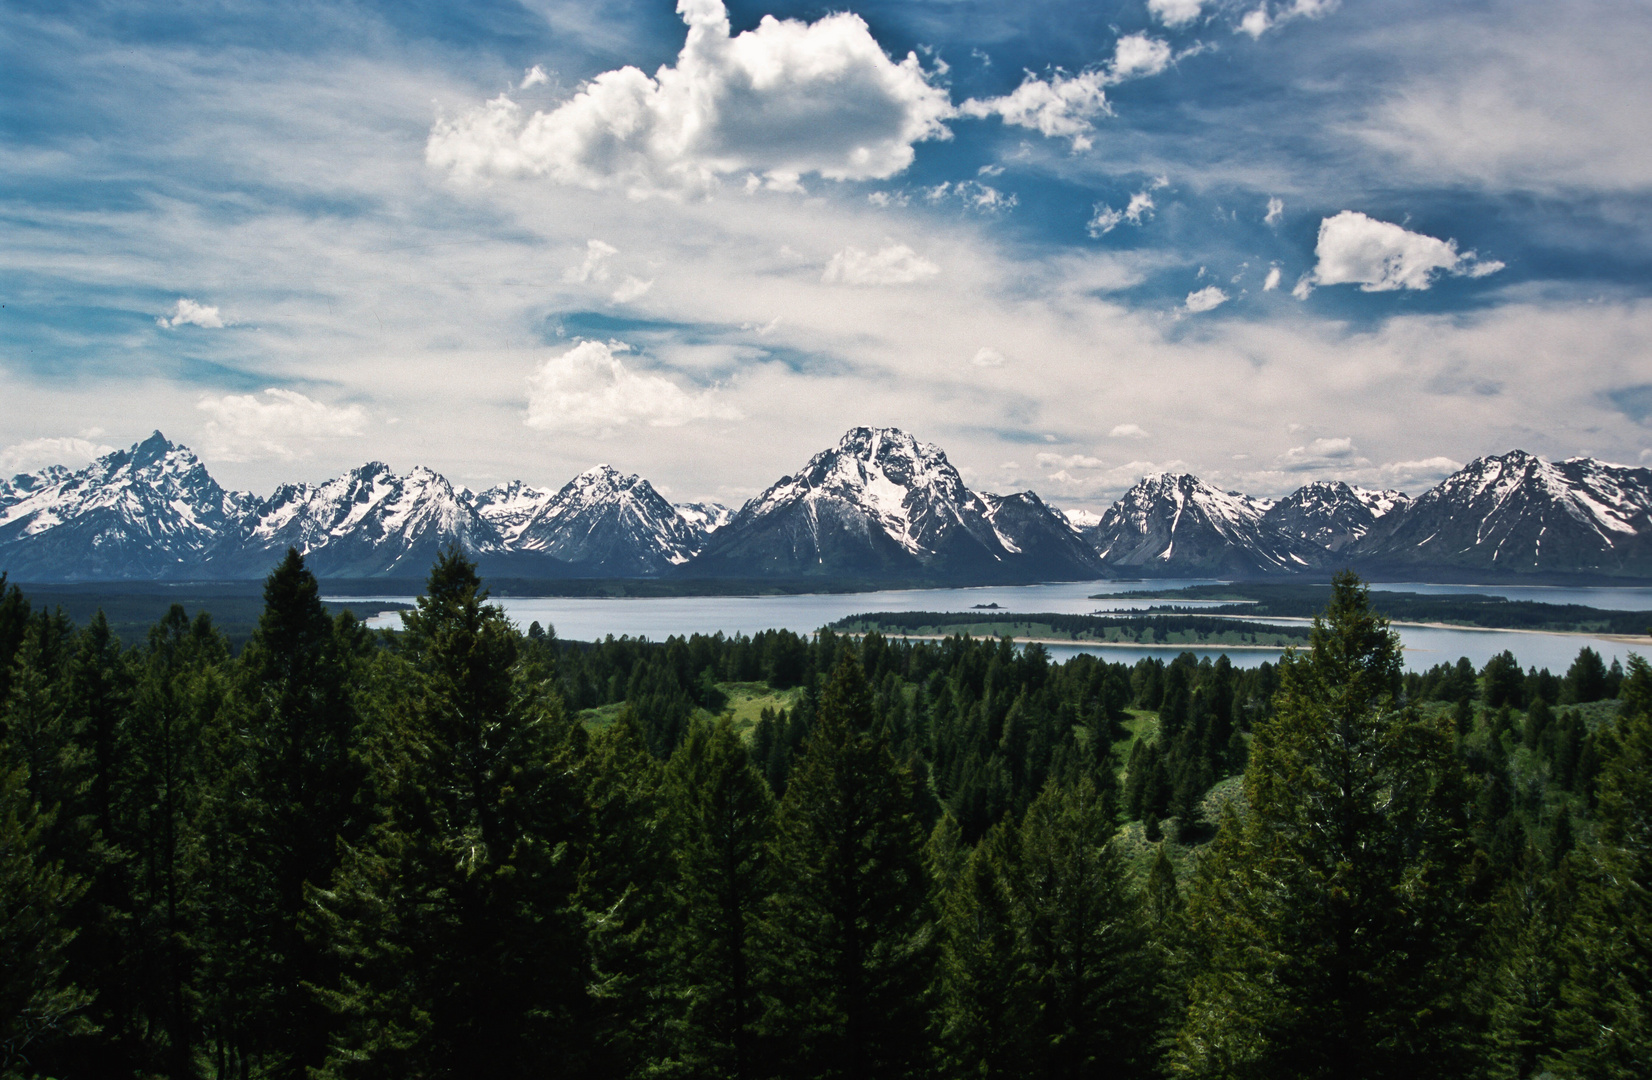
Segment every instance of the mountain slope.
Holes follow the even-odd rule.
[[[1611,465],[1584,457],[1554,463],[1516,449],[1504,455],[1478,458],[1392,516],[1349,550],[1367,570],[1414,572],[1425,569],[1523,574],[1592,572],[1608,575],[1652,576],[1652,469]]]
[[[1382,491],[1353,487],[1340,481],[1316,481],[1303,487],[1276,503],[1264,513],[1261,520],[1272,527],[1327,551],[1338,551],[1370,533],[1380,519],[1408,505],[1410,500],[1404,493],[1389,490]]]
[[[1108,568],[1154,576],[1248,576],[1298,572],[1318,567],[1325,550],[1286,533],[1264,519],[1273,503],[1235,493],[1221,492],[1189,474],[1162,473],[1145,477],[1104,513],[1097,524],[1081,533]]]
[[[209,551],[237,534],[252,496],[224,491],[190,450],[169,441],[158,431],[129,449],[115,451],[74,472],[59,466],[11,479],[0,493],[0,564],[14,580],[65,581],[178,578],[194,575]]]
[[[800,472],[783,478],[744,506],[730,523],[713,533],[705,550],[684,572],[714,576],[924,576],[955,580],[1081,579],[1100,575],[1098,562],[1076,540],[1065,520],[1032,496],[989,500],[970,491],[940,449],[896,429],[860,427],[847,432],[836,446],[814,456]]]
[[[299,550],[317,576],[354,577],[423,577],[444,547],[455,542],[470,556],[483,560],[504,556],[509,552],[497,528],[483,520],[441,475],[418,466],[402,477],[382,463],[372,462],[320,485],[284,485],[253,508],[241,537],[217,550],[204,566],[208,577],[261,577],[289,546]]]
[[[622,474],[608,465],[599,465],[579,475],[554,494],[517,484],[495,488],[476,496],[474,504],[480,516],[499,529],[507,546],[515,552],[543,554],[568,564],[568,572],[589,576],[625,577],[657,574],[688,561],[703,545],[705,531],[689,521],[642,477]]]

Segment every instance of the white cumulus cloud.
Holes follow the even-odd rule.
[[[1006,357],[999,351],[990,347],[981,347],[972,358],[972,364],[979,367],[995,367],[1002,366],[1006,361]]]
[[[0,476],[10,476],[18,473],[35,471],[50,465],[82,466],[103,455],[112,452],[113,448],[82,437],[42,437],[15,443],[0,449]]]
[[[1201,14],[1202,0],[1148,0],[1147,6],[1149,13],[1168,26],[1179,27],[1187,25],[1197,20]]]
[[[1109,82],[1121,82],[1132,78],[1149,77],[1162,73],[1172,60],[1172,52],[1169,44],[1141,33],[1120,37],[1115,46],[1115,54],[1109,72]]]
[[[629,350],[622,342],[581,341],[566,352],[546,359],[528,378],[528,403],[525,425],[541,430],[603,435],[632,424],[660,427],[678,426],[700,419],[739,419],[739,412],[719,400],[714,391],[689,392],[663,376],[633,371],[615,354]]]
[[[180,298],[175,304],[170,317],[162,316],[157,318],[157,324],[163,327],[173,328],[187,324],[208,328],[222,328],[226,325],[218,307],[199,303],[189,298]]]
[[[1149,433],[1137,424],[1131,423],[1123,423],[1113,427],[1109,433],[1109,438],[1119,438],[1142,439],[1147,438]]]
[[[361,436],[368,416],[361,405],[331,406],[295,391],[270,387],[260,395],[252,394],[202,398],[196,407],[210,417],[202,432],[201,447],[207,455],[227,461],[244,461],[262,458],[293,458],[307,455],[316,441]]]
[[[871,253],[854,246],[846,247],[831,257],[822,275],[823,282],[863,286],[911,284],[935,276],[940,272],[939,266],[917,254],[909,245],[891,244]]]
[[[1124,209],[1118,210],[1105,203],[1096,204],[1087,227],[1090,237],[1100,237],[1127,221],[1132,225],[1139,226],[1154,213],[1156,205],[1149,188],[1133,193]],[[1166,186],[1167,181],[1159,179],[1150,186],[1154,188]]]
[[[1189,293],[1185,302],[1186,311],[1193,313],[1199,313],[1209,311],[1227,302],[1231,297],[1221,288],[1215,285]]]
[[[931,84],[915,53],[896,63],[886,55],[858,15],[834,13],[813,23],[764,17],[756,28],[733,36],[723,0],[679,0],[677,9],[689,29],[675,66],[661,66],[652,77],[632,65],[599,74],[559,107],[525,116],[521,106],[503,95],[458,118],[436,123],[427,142],[426,161],[459,175],[529,175],[593,189],[619,187],[638,197],[653,193],[703,190],[724,176],[754,172],[790,180],[811,172],[829,179],[873,179],[891,176],[911,164],[914,142],[950,136],[944,121],[954,114],[947,91]]]
[[[519,91],[549,83],[549,77],[541,65],[535,65],[526,70],[523,78],[518,86]]]
[[[1035,130],[1048,137],[1069,138],[1075,152],[1090,149],[1094,118],[1112,114],[1104,90],[1109,78],[1103,71],[1088,71],[1076,76],[1057,70],[1048,81],[1028,72],[1021,84],[1010,94],[986,100],[968,99],[958,107],[964,115],[981,118],[997,115],[1007,124]]]
[[[1272,266],[1269,270],[1264,280],[1263,291],[1272,291],[1278,288],[1280,284],[1282,275],[1281,270],[1278,266]]]
[[[1477,278],[1503,269],[1502,262],[1479,260],[1474,252],[1458,253],[1454,241],[1435,238],[1353,211],[1344,211],[1322,221],[1316,246],[1317,263],[1311,274],[1298,283],[1295,293],[1304,297],[1313,285],[1358,284],[1363,291],[1428,290],[1435,274],[1442,271]]]
[[[1257,38],[1268,31],[1298,18],[1319,18],[1334,9],[1339,0],[1289,0],[1289,2],[1276,3],[1271,6],[1265,2],[1243,16],[1236,31]]]

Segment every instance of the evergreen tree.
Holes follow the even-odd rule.
[[[316,1075],[327,1077],[524,1077],[582,1068],[591,1044],[574,1029],[583,1003],[584,935],[569,910],[583,843],[583,801],[577,786],[582,747],[579,730],[533,687],[519,686],[511,677],[519,639],[501,609],[487,603],[473,564],[452,548],[437,561],[415,611],[405,613],[405,656],[384,658],[374,710],[374,783],[384,816],[360,847],[348,849],[331,889],[315,893],[318,927],[342,965],[338,983],[325,994],[340,1023],[326,1065]]]
[[[86,884],[65,872],[61,862],[48,857],[45,835],[53,824],[54,811],[42,808],[28,790],[26,765],[0,766],[0,1075],[9,1078],[33,1075],[36,1056],[56,1049],[55,1044],[90,1028],[83,1014],[91,996],[67,978],[67,951],[76,931],[66,917]]]
[[[239,764],[245,781],[236,828],[245,851],[233,896],[241,902],[231,916],[236,941],[243,943],[252,969],[236,973],[250,984],[234,1009],[236,1026],[246,1030],[247,1051],[258,1057],[271,1077],[300,1077],[325,1059],[329,1018],[311,988],[332,981],[323,949],[302,931],[306,887],[323,887],[331,881],[340,841],[358,843],[365,830],[359,798],[365,778],[356,750],[358,719],[353,696],[352,669],[370,648],[363,629],[346,615],[335,625],[320,603],[318,581],[291,548],[264,584],[265,609],[240,661],[238,679],[244,758]]]
[[[582,1030],[593,1051],[586,1072],[593,1077],[637,1075],[645,1065],[666,1056],[659,966],[671,962],[665,948],[671,879],[671,835],[662,820],[662,765],[649,751],[629,706],[614,724],[592,738],[585,762],[587,836],[574,905],[584,920],[589,968],[586,980],[590,1000]]]
[[[1632,653],[1622,691],[1624,702],[1601,778],[1596,842],[1582,850],[1580,896],[1568,950],[1565,1029],[1571,1047],[1570,1062],[1580,1076],[1613,1079],[1652,1076],[1652,813],[1652,666]]]
[[[1026,1075],[1033,1063],[1038,1008],[1032,995],[1033,973],[1024,930],[1017,879],[1019,830],[1005,822],[993,827],[966,857],[960,871],[941,897],[940,1030],[945,1075],[1001,1080]]]
[[[1019,911],[1031,973],[1029,995],[1036,1004],[1034,1057],[1043,1076],[1073,1080],[1090,1076],[1152,1076],[1159,1015],[1154,995],[1156,980],[1141,897],[1128,875],[1122,857],[1112,843],[1112,813],[1087,777],[1071,786],[1048,783],[1028,811],[1020,829]]]
[[[672,891],[669,996],[675,1007],[666,1018],[673,1028],[673,1067],[688,1076],[717,1076],[743,1080],[755,1075],[760,1006],[754,974],[759,966],[757,924],[772,886],[770,846],[774,833],[776,807],[767,785],[752,764],[727,716],[712,723],[698,721],[666,768],[670,812],[669,835],[675,854],[676,875]]]
[[[870,691],[852,649],[837,649],[838,660],[799,763],[790,778],[780,810],[777,849],[780,885],[765,922],[771,966],[768,971],[769,1029],[791,1061],[789,1074],[879,1080],[923,1074],[927,1067],[928,993],[933,962],[933,930],[922,857],[924,838],[910,772],[896,763],[885,740],[875,735]]]
[[[1351,573],[1337,576],[1328,612],[1315,620],[1308,654],[1286,656],[1273,719],[1258,724],[1245,780],[1246,816],[1227,816],[1189,903],[1189,924],[1201,928],[1204,965],[1193,977],[1186,1019],[1177,1039],[1174,1066],[1181,1075],[1239,1077],[1457,1077],[1472,1067],[1462,958],[1475,932],[1464,887],[1465,800],[1448,722],[1429,722],[1394,704],[1401,664],[1397,638],[1370,608],[1368,592]]]

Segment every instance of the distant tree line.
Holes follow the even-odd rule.
[[[294,552],[268,577],[259,629],[236,655],[207,617],[175,608],[135,648],[122,645],[99,616],[80,628],[11,588],[0,592],[0,1077],[1491,1077],[1652,1075],[1652,670],[1638,656],[1616,671],[1589,650],[1560,678],[1500,658],[1403,675],[1397,641],[1355,578],[1340,578],[1305,650],[1250,670],[1190,655],[1126,666],[988,639],[903,642],[822,632],[565,643],[537,624],[522,634],[490,603],[472,565],[456,552],[442,556],[401,633],[375,633],[320,606],[316,581]],[[734,683],[789,693],[744,735],[725,708]]]

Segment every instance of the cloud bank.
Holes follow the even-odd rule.
[[[832,256],[822,275],[822,282],[864,286],[877,286],[910,284],[938,275],[941,267],[919,255],[908,245],[892,244],[870,253],[853,246],[847,247]]]
[[[204,398],[196,406],[210,417],[201,434],[201,448],[207,456],[227,461],[246,461],[264,458],[289,459],[308,455],[317,441],[361,436],[368,416],[360,405],[330,406],[295,391],[270,387],[261,395],[228,395]]]
[[[615,354],[630,350],[621,342],[581,341],[565,353],[546,359],[528,378],[527,426],[543,431],[606,435],[631,425],[675,427],[700,419],[740,419],[739,412],[719,400],[713,391],[690,393],[663,376],[634,372]]]

